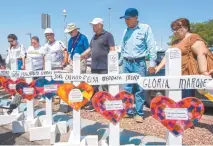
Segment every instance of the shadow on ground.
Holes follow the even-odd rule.
[[[34,142],[30,142],[28,138],[25,137],[27,136],[22,136],[25,134],[23,133],[19,133],[15,134],[10,131],[9,129],[5,128],[2,126],[0,128],[1,132],[0,130],[0,145],[39,145],[38,143]]]
[[[22,135],[23,134],[17,133],[19,134],[14,134],[11,132],[4,132],[6,133],[1,133],[0,136],[0,145],[15,145],[16,143],[16,139]]]
[[[91,125],[88,125],[82,128],[81,131],[82,136],[93,135],[98,135],[98,140],[106,140],[108,143],[109,139],[109,132],[108,125],[105,125],[97,122]],[[120,143],[121,145],[132,144],[137,145],[141,144],[141,140],[144,136],[143,134],[131,131],[125,130],[126,129],[121,129],[120,138]]]

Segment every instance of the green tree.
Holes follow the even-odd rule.
[[[189,24],[191,25],[191,31],[192,33],[196,33],[200,35],[205,41],[207,43],[208,47],[212,47],[213,45],[213,20],[209,20],[209,21],[198,23],[193,23]],[[174,35],[169,37],[170,41],[168,44],[170,45],[171,43],[172,42],[177,39],[175,37]]]

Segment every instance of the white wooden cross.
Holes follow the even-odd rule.
[[[113,62],[109,62],[109,73],[105,75],[95,74],[79,74],[80,66],[80,60],[76,61],[74,64],[78,64],[76,69],[73,64],[74,69],[74,74],[68,73],[64,73],[52,72],[52,78],[55,80],[60,80],[72,82],[79,82],[84,81],[91,85],[102,85],[109,84],[109,92],[113,95],[119,91],[118,86],[120,84],[133,83],[137,83],[143,88],[149,90],[160,90],[164,89],[168,91],[167,96],[171,97],[175,101],[179,101],[181,98],[181,89],[201,89],[205,88],[207,83],[213,80],[209,77],[203,76],[181,76],[181,54],[179,49],[169,49],[166,53],[166,76],[154,77],[141,77],[137,74],[117,74],[118,68],[116,64],[117,60]],[[116,125],[110,125],[110,129],[109,144],[113,146],[114,145],[120,145],[120,138],[119,123]],[[77,141],[73,143],[79,143],[79,138],[81,141],[80,134],[80,122],[78,123],[76,122],[80,120],[80,112],[75,112],[74,110],[74,115],[73,120],[75,125],[73,125],[73,132],[77,134],[75,137]],[[177,137],[173,136],[170,132],[168,132],[167,139],[167,145],[182,145],[182,136]],[[0,70],[0,75],[4,74],[6,73]],[[111,53],[109,56],[111,55],[117,58],[115,54]],[[70,140],[73,140],[74,136],[73,137],[71,133]],[[69,142],[65,144],[69,146]],[[118,137],[113,137],[116,135]]]
[[[162,90],[162,89],[166,90],[166,95],[176,102],[180,101],[182,98],[182,89],[204,89],[209,81],[212,81],[212,78],[205,76],[181,76],[181,51],[177,48],[172,48],[167,50],[165,55],[166,57],[166,65],[165,67],[166,71],[166,75],[164,79],[161,77],[156,77],[148,79],[141,77],[140,78],[138,82],[139,85],[143,88],[149,90]],[[168,130],[167,129],[166,138],[167,145],[176,145],[181,146],[182,144],[182,135],[178,136],[175,136]]]
[[[76,81],[81,82],[79,81],[84,81],[92,85],[100,85],[109,84],[109,92],[113,95],[119,92],[118,85],[119,84],[133,83],[137,83],[143,88],[147,90],[163,90],[161,89],[167,90],[167,96],[172,97],[173,101],[178,101],[182,99],[181,94],[181,89],[201,89],[205,88],[207,83],[212,80],[210,77],[197,75],[193,76],[181,76],[181,53],[179,49],[175,48],[169,49],[166,53],[166,76],[145,77],[141,77],[137,74],[117,74],[118,68],[118,60],[114,61],[114,63],[109,61],[109,73],[105,75],[95,74],[88,75],[88,74],[81,75],[77,74],[67,74],[53,73],[53,78],[56,80]],[[110,128],[109,143],[110,145],[114,146],[120,145],[120,138],[119,123],[115,125],[110,124]],[[182,136],[176,137],[167,130],[168,135],[167,136],[167,145],[182,145]],[[114,53],[110,53],[109,56],[113,56],[117,58]]]
[[[166,57],[166,64],[165,68],[166,72],[166,76],[181,76],[181,51],[177,48],[172,48],[174,49],[169,49],[167,50],[165,55]],[[182,145],[182,135],[175,137],[172,133],[167,130],[167,135],[166,142],[167,140],[167,145]],[[176,102],[180,101],[182,98],[182,92],[181,90],[171,91],[173,90],[168,90],[166,93],[167,97],[169,97]]]
[[[51,144],[53,144],[55,143],[57,134],[62,134],[67,133],[67,122],[65,121],[60,121],[56,123],[53,122],[52,109],[53,109],[52,102],[52,98],[48,99],[47,97],[46,99],[46,115],[43,115],[37,118],[39,124],[38,124],[35,126],[30,128],[29,132],[30,136],[30,141],[42,140],[49,139]],[[51,71],[52,67],[51,66],[51,57],[49,56],[45,56],[45,70],[47,71]],[[47,76],[46,79],[50,81],[52,78],[51,76]],[[45,89],[45,86],[44,87]]]
[[[34,108],[34,99],[33,99],[30,101],[27,100],[27,115],[26,119],[20,119],[12,122],[12,132],[15,133],[19,133],[28,132],[30,128],[36,126],[37,124],[37,120],[35,119]],[[26,58],[25,64],[26,68],[26,70],[32,70],[32,59],[30,58]],[[32,82],[32,78],[26,78],[26,82],[28,83]]]
[[[76,111],[77,110],[73,109],[73,129],[70,136],[69,142],[72,144],[80,144],[81,140],[81,123],[80,110]],[[80,74],[80,56],[79,54],[75,54],[73,58],[73,73],[76,74]],[[81,82],[74,82],[72,83],[76,86],[79,86],[77,85]]]
[[[119,122],[115,125],[111,123],[110,122],[109,129],[109,145],[112,146],[119,146],[120,144],[120,122]],[[117,52],[110,52],[108,55],[108,74],[119,74],[119,65],[118,60],[119,60]],[[109,85],[109,93],[113,96],[114,96],[119,93],[119,85]]]
[[[52,113],[52,99],[50,99],[46,98],[46,115],[38,117],[35,117],[34,112],[34,99],[30,100],[32,101],[27,101],[27,116],[26,120],[23,113],[14,116],[13,118],[14,114],[10,115],[11,118],[3,118],[7,120],[0,120],[6,124],[9,122],[9,119],[11,123],[12,121],[12,132],[15,133],[29,132],[30,136],[30,141],[42,140],[46,139],[50,139],[50,144],[54,144],[56,139],[56,135],[59,134],[67,133],[67,122],[65,121],[60,121],[56,123],[53,124]],[[52,79],[51,66],[51,60],[49,56],[45,56],[45,71],[41,70],[42,71],[32,71],[32,59],[27,57],[26,62],[26,70],[24,71],[17,71],[17,61],[13,60],[11,62],[11,70],[2,70],[0,71],[0,75],[10,77],[14,79],[15,78],[26,78],[27,83],[29,83],[32,81],[32,77],[38,77],[45,76],[48,80]],[[44,120],[41,119],[43,118]]]
[[[22,111],[20,114],[20,107],[19,107],[15,109],[14,109],[12,113],[9,115],[5,113],[2,115],[0,115],[0,125],[4,125],[12,123],[14,120],[19,119],[23,119],[24,117],[24,115]],[[11,70],[17,70],[18,66],[17,64],[17,60],[14,58],[15,59],[11,58],[10,61],[10,66]],[[15,77],[11,77],[11,79],[15,81],[17,78]],[[11,97],[14,98],[14,96]],[[9,107],[8,105],[7,108]]]
[[[84,137],[81,136],[81,123],[80,110],[76,111],[77,110],[73,109],[73,123],[72,128],[73,126],[68,142],[58,143],[53,144],[56,146],[72,146],[79,145],[83,146],[87,145],[94,146],[98,146],[98,136],[96,135],[91,135]],[[79,75],[81,71],[80,68],[80,55],[78,54],[74,54],[73,59],[73,74],[77,74]],[[76,86],[78,86],[80,82],[78,81],[72,83]],[[66,80],[65,80],[63,81],[70,82]]]

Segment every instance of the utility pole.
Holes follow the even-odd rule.
[[[67,13],[66,9],[63,10],[64,22],[64,31],[66,29],[67,23],[66,19],[67,17]],[[67,37],[65,33],[64,34],[64,40],[65,38],[64,43],[66,47],[68,46],[67,41]]]
[[[31,33],[27,33],[26,35],[29,35],[30,39],[30,45],[31,43],[32,36]]]
[[[111,8],[110,7],[108,8],[109,12],[109,33],[111,30]]]

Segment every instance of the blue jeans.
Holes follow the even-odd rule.
[[[143,108],[145,101],[144,90],[137,84],[126,84],[124,87],[124,89],[128,92],[132,93],[135,97],[135,101],[136,107],[135,109],[131,109],[127,111],[128,115],[132,115],[133,116],[137,114],[137,115],[142,116],[144,115]],[[146,64],[145,59],[146,58],[142,59],[138,62],[130,62],[124,59],[123,62],[123,73],[137,73],[141,75],[142,76],[146,76],[147,67]]]
[[[195,97],[195,91],[197,90],[193,89],[183,89],[182,92],[182,98],[191,97]]]

